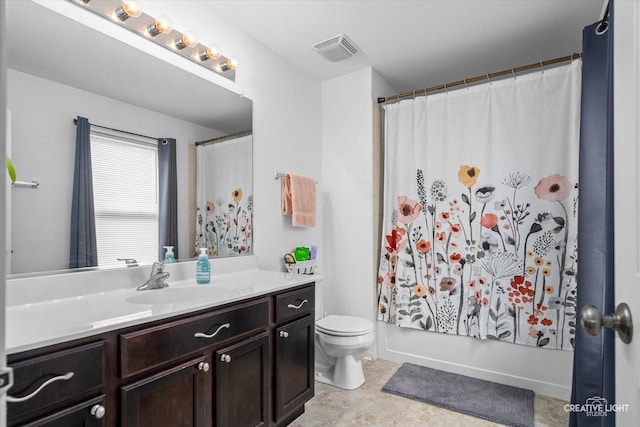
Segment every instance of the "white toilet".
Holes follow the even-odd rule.
[[[358,388],[365,382],[361,361],[364,356],[372,357],[371,351],[375,338],[373,322],[363,318],[338,315],[330,315],[316,321],[315,328],[315,380],[344,389],[351,390]]]

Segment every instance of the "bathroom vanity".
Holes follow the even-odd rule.
[[[213,277],[210,285],[195,285],[195,279],[170,284],[169,288],[139,292],[132,288],[8,307],[9,365],[14,368],[14,384],[8,394],[19,399],[41,390],[25,402],[8,403],[8,426],[76,426],[275,426],[286,425],[304,412],[304,404],[314,395],[314,322],[315,290],[314,277],[300,275],[286,278],[284,273],[255,270]],[[28,332],[38,323],[44,331]],[[112,318],[105,314],[107,305],[113,309]],[[13,334],[25,334],[23,338],[16,338],[11,349]],[[75,320],[71,310],[74,306],[78,313]],[[57,342],[46,345],[40,344],[52,340]],[[21,318],[30,320],[21,326]]]

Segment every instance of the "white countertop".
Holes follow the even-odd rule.
[[[193,279],[172,281],[168,278],[169,288],[141,291],[136,291],[135,287],[130,286],[117,289],[110,288],[100,292],[74,296],[65,295],[60,298],[31,302],[21,300],[16,304],[8,304],[6,312],[6,345],[7,355],[131,326],[217,306],[286,289],[321,279],[322,275],[288,275],[284,273],[254,269],[250,270],[225,274],[212,275],[210,284],[200,285]]]

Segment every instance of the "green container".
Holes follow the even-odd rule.
[[[294,256],[297,262],[298,261],[304,261],[309,260],[310,249],[307,247],[297,247],[294,252]]]

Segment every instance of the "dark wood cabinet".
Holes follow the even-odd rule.
[[[304,405],[314,394],[314,319],[310,314],[301,319],[276,329],[275,338],[275,421],[279,422],[296,409]]]
[[[37,420],[24,425],[26,427],[101,427],[105,426],[104,411],[104,395],[100,397],[69,407]]]
[[[9,366],[13,367],[15,380],[9,395],[30,399],[8,404],[8,426],[84,427],[177,427],[284,426],[304,412],[304,403],[313,396],[314,342],[314,287],[312,283],[287,290],[114,331],[8,356]],[[34,393],[45,381],[38,393]]]
[[[264,333],[253,338],[215,352],[215,390],[214,397],[215,418],[214,426],[227,426],[248,427],[269,425],[269,390],[270,382],[269,333]]]
[[[185,427],[205,427],[206,423],[206,385],[209,366],[206,357],[201,357],[186,362],[121,388],[121,401],[122,427],[166,426]]]

